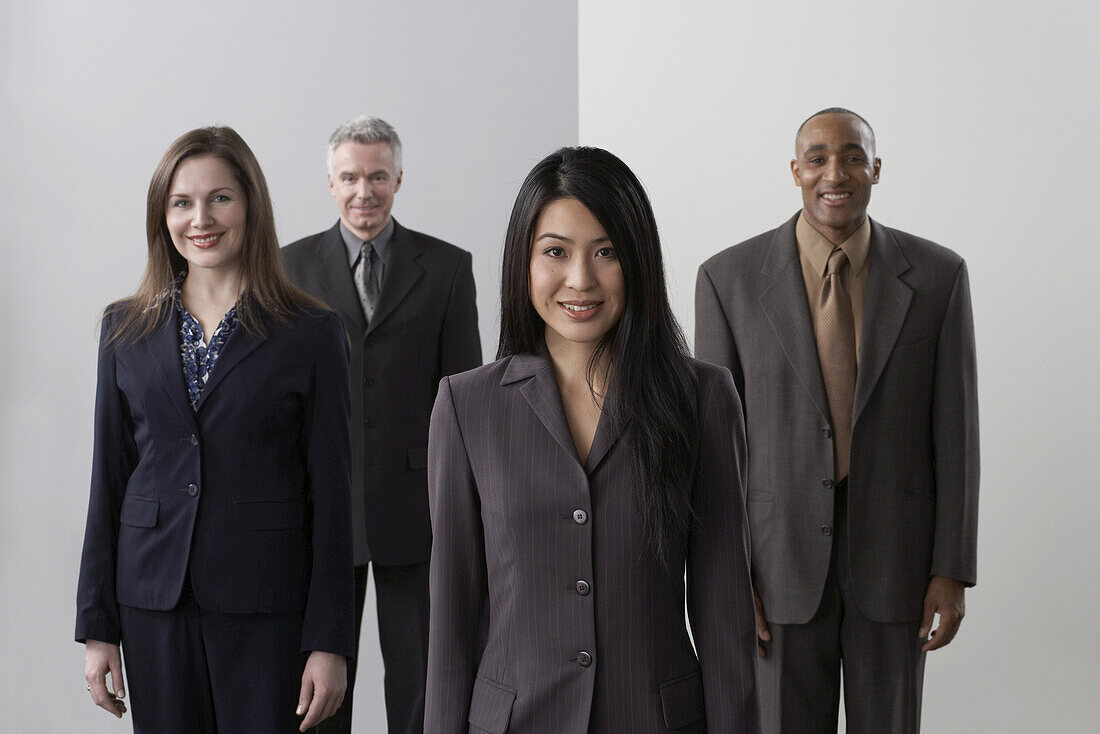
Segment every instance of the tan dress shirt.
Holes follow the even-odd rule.
[[[829,257],[836,246],[807,222],[801,213],[796,224],[796,237],[810,313],[816,338],[817,332],[818,303],[820,299],[824,275]],[[850,238],[840,245],[850,261],[850,267],[845,273],[844,285],[851,300],[854,323],[856,352],[858,365],[861,340],[863,310],[866,292],[871,228],[869,218],[865,217],[863,224]]]

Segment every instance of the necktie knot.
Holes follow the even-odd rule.
[[[848,258],[844,250],[838,247],[832,251],[827,262],[825,276],[827,278],[833,275],[839,275],[845,265],[849,263]]]

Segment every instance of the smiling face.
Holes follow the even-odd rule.
[[[364,242],[374,239],[388,224],[395,194],[400,188],[402,173],[395,170],[393,151],[388,142],[366,143],[346,142],[339,145],[333,153],[333,166],[328,179],[331,192],[337,203],[342,223]]]
[[[620,320],[625,306],[625,292],[623,275],[614,246],[601,225],[586,207],[573,197],[553,201],[545,206],[537,219],[530,253],[529,288],[532,304],[546,325],[545,339],[549,347],[562,342],[585,343],[594,347]]]
[[[202,155],[185,158],[177,166],[169,188],[166,216],[166,224],[173,244],[179,253],[188,263],[190,269],[201,268],[230,273],[239,271],[246,227],[247,203],[241,186],[229,165],[220,158],[210,155]]]
[[[841,113],[825,113],[806,121],[796,140],[796,159],[791,161],[791,169],[796,184],[802,189],[803,215],[814,228],[832,242],[839,245],[848,239],[863,223],[871,195],[871,186],[878,182],[881,162],[875,155],[874,141],[869,127],[854,115]]]

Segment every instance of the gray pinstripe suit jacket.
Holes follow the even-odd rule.
[[[431,563],[431,619],[425,729],[430,734],[473,732],[529,734],[583,734],[587,732],[756,732],[755,643],[743,485],[745,444],[741,407],[729,372],[696,361],[701,434],[692,484],[684,488],[698,517],[689,535],[672,552],[672,574],[664,570],[643,545],[641,519],[633,503],[626,452],[606,417],[600,421],[585,467],[578,460],[548,355],[516,355],[442,381],[432,416],[429,443],[429,495],[434,541]],[[685,570],[687,604],[695,647],[689,637],[684,618]]]

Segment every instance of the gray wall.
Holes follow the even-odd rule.
[[[977,587],[967,594],[968,612],[956,641],[927,658],[923,730],[937,734],[1095,731],[1100,714],[1100,637],[1094,625],[1100,598],[1095,580],[1100,495],[1094,462],[1100,429],[1100,333],[1095,320],[1100,252],[1094,231],[1100,74],[1094,51],[1100,32],[1100,4],[1084,0],[1049,3],[867,0],[674,3],[640,0],[628,4],[580,0],[580,141],[614,149],[633,167],[650,191],[662,230],[677,315],[691,334],[695,270],[712,253],[778,225],[802,206],[788,168],[796,126],[814,111],[837,104],[857,110],[874,124],[884,168],[869,208],[872,218],[952,247],[968,260],[977,330],[983,467]]]
[[[367,112],[395,124],[405,143],[404,178],[393,212],[404,223],[473,251],[485,355],[495,352],[500,249],[511,203],[527,169],[552,148],[577,142],[576,1],[474,0],[456,4],[423,0],[310,2],[154,3],[2,0],[0,7],[0,137],[4,159],[0,171],[0,241],[4,265],[0,272],[0,383],[5,404],[0,416],[0,551],[0,624],[8,650],[0,681],[10,700],[1,730],[40,732],[130,730],[91,705],[82,680],[83,648],[72,642],[76,572],[82,540],[90,464],[97,318],[106,303],[134,290],[145,259],[144,198],[150,174],[169,142],[189,128],[216,123],[233,125],[253,147],[271,185],[280,236],[284,243],[332,225],[338,213],[325,185],[324,150],[328,135],[343,119]],[[356,732],[382,732],[381,666],[373,617],[366,622]]]

